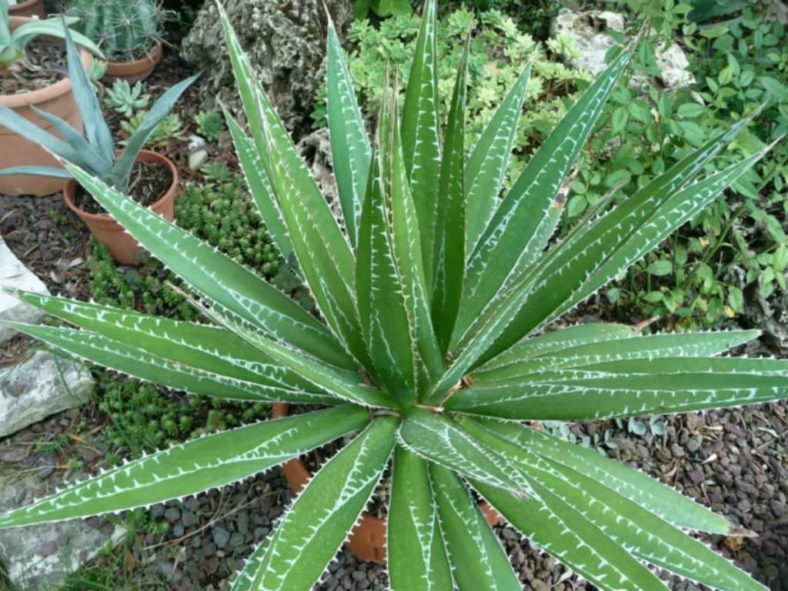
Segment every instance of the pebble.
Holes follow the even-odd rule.
[[[230,534],[223,526],[217,526],[212,529],[212,537],[214,542],[218,548],[225,548],[227,544],[230,539]]]
[[[165,510],[164,515],[165,519],[171,523],[173,523],[178,520],[181,516],[180,511],[175,507],[169,507]]]

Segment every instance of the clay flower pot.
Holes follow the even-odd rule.
[[[386,522],[377,516],[364,512],[358,524],[352,532],[346,544],[349,549],[360,559],[381,564],[386,564]],[[300,459],[296,458],[283,464],[282,468],[292,493],[297,494],[309,480],[311,475],[306,467]],[[485,502],[481,502],[479,506],[490,525],[496,525],[500,520],[500,515]],[[272,417],[277,418],[288,416],[289,405],[282,403],[275,403],[272,408]]]
[[[106,64],[106,72],[103,78],[105,81],[112,82],[117,79],[123,79],[130,83],[133,83],[147,78],[153,71],[162,58],[163,54],[162,44],[159,41],[147,54],[138,60],[128,61],[108,61]]]
[[[13,5],[9,6],[9,15],[12,17],[28,17],[32,18],[36,17],[41,19],[45,18],[44,0],[25,0]]]
[[[71,82],[67,77],[48,87],[16,95],[0,95],[0,104],[6,106],[44,130],[58,136],[51,124],[45,121],[33,112],[32,106],[47,112],[64,120],[72,127],[81,133],[83,128],[81,118],[73,96]],[[35,165],[49,167],[60,167],[59,163],[43,148],[0,125],[0,166],[4,168],[9,167]],[[62,180],[58,179],[31,175],[0,176],[0,193],[11,196],[26,195],[44,196],[57,192],[62,187]],[[10,16],[11,30],[33,19]],[[85,50],[81,49],[81,60],[86,69],[90,66],[91,55]]]
[[[63,187],[63,196],[67,207],[82,219],[99,242],[107,247],[114,259],[121,264],[130,265],[139,265],[139,256],[141,249],[136,240],[129,234],[108,214],[95,214],[86,212],[78,208],[75,204],[75,196],[78,185],[75,179],[69,179]],[[137,158],[137,162],[144,162],[161,164],[167,166],[173,179],[166,192],[156,201],[151,205],[151,209],[169,221],[174,219],[174,203],[178,182],[178,175],[176,167],[169,159],[164,156],[148,150],[142,150]]]

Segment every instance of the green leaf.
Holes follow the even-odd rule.
[[[507,305],[488,310],[492,323],[506,312],[505,320],[509,320],[512,308],[520,310],[481,359],[486,360],[503,351],[534,329],[547,323],[565,313],[642,257],[666,237],[700,212],[723,191],[756,163],[767,151],[762,151],[675,193],[687,173],[697,173],[695,165],[715,149],[707,145],[689,161],[683,161],[644,188],[611,212],[590,225],[580,238],[562,241],[531,275],[523,277],[521,283],[512,286]],[[484,333],[480,326],[475,332]],[[527,299],[529,306],[521,306]],[[485,339],[492,333],[487,331]]]
[[[372,494],[382,474],[392,450],[398,421],[392,417],[378,417],[345,448],[333,457],[318,471],[277,524],[271,536],[254,552],[232,587],[232,591],[249,591],[261,589],[285,589],[289,591],[309,591],[346,538]]]
[[[324,401],[328,398],[319,387],[312,387],[311,392],[301,388],[297,389],[242,379],[208,371],[141,350],[136,346],[113,340],[87,331],[34,325],[7,323],[7,325],[76,356],[135,377],[186,392],[233,400],[298,402],[303,403]]]
[[[613,493],[624,497],[678,527],[724,535],[732,532],[732,526],[727,520],[686,496],[640,472],[600,454],[595,450],[564,441],[543,431],[531,428],[518,423],[469,418],[462,423],[475,422],[496,435],[522,449],[526,449],[542,457],[561,464],[605,486]]]
[[[426,589],[436,591],[453,591],[451,572],[444,547],[438,519],[437,508],[429,478],[429,465],[415,454],[398,445],[395,450],[392,472],[391,493],[388,515],[386,544],[388,556],[387,562],[391,588],[395,591],[407,591],[415,589]]]
[[[538,547],[543,549],[586,579],[604,589],[617,589],[634,591],[665,590],[664,584],[627,551],[616,544],[601,530],[584,518],[582,514],[562,501],[541,485],[535,484],[534,488],[538,491],[539,498],[518,499],[506,492],[472,480],[472,484],[508,522]]]
[[[170,112],[182,94],[200,75],[196,74],[172,86],[156,101],[135,130],[127,140],[124,148],[113,167],[113,175],[116,187],[123,191],[127,191],[133,167],[140,151],[162,121]]]
[[[335,28],[332,23],[329,27],[327,55],[327,111],[334,173],[347,229],[351,244],[357,244],[357,231],[371,158],[371,148],[349,73],[344,60],[342,48]]]
[[[63,169],[43,166],[18,166],[2,169],[0,169],[0,176],[9,175],[24,174],[42,176],[54,178],[59,178],[68,179],[72,178],[70,173]]]
[[[704,113],[704,106],[697,103],[685,103],[680,105],[678,109],[678,113],[681,117],[688,118],[696,118],[700,116]]]
[[[433,329],[425,279],[417,215],[411,192],[403,157],[400,133],[400,122],[395,94],[391,93],[388,98],[390,102],[388,108],[382,111],[379,124],[380,162],[384,191],[390,211],[390,230],[394,247],[394,260],[405,295],[405,302],[413,338],[416,343],[419,392],[427,390],[430,383],[438,377],[443,370],[443,358]]]
[[[289,343],[326,362],[348,369],[354,369],[355,365],[336,340],[321,323],[312,317],[295,302],[263,280],[219,251],[118,192],[72,165],[66,165],[67,169],[82,186],[143,246],[211,302],[278,339],[286,338]]]
[[[603,343],[631,338],[637,335],[634,329],[626,325],[613,323],[590,323],[565,327],[530,338],[521,341],[483,366],[484,370],[491,369],[523,360],[530,357],[553,356],[565,350],[588,345],[595,347]]]
[[[492,448],[511,459],[528,477],[546,510],[570,507],[608,536],[609,540],[599,540],[595,547],[600,550],[606,543],[619,551],[610,553],[614,567],[621,568],[625,563],[619,556],[633,554],[655,565],[698,581],[720,588],[750,588],[754,581],[726,560],[657,516],[592,479],[555,461],[535,455],[529,447],[522,447],[502,439],[470,420],[466,425],[469,430]],[[655,577],[654,583],[660,585]]]
[[[293,262],[293,248],[279,207],[269,181],[266,176],[252,140],[244,132],[236,120],[230,114],[228,110],[224,108],[224,116],[234,144],[245,179],[248,187],[266,227],[267,232],[271,235],[278,249],[286,261]]]
[[[467,279],[463,296],[463,304],[457,324],[454,342],[458,341],[489,301],[497,297],[508,278],[531,266],[546,245],[559,218],[558,214],[563,208],[563,202],[554,202],[557,193],[583,146],[619,77],[628,63],[630,52],[624,50],[605,72],[595,81],[561,121],[529,162],[501,203],[468,260]]]
[[[502,460],[472,437],[453,421],[443,416],[414,407],[407,410],[399,434],[400,443],[421,457],[471,478],[476,478],[492,485],[513,491],[517,494],[522,494],[523,486],[511,478],[501,466]]]
[[[465,273],[465,211],[466,207],[464,125],[467,89],[468,57],[470,38],[468,36],[459,67],[443,145],[444,149],[438,188],[440,214],[435,217],[434,235],[432,301],[431,305],[433,325],[442,353],[446,354],[459,310]]]
[[[563,348],[544,352],[533,351],[528,355],[525,347],[532,339],[527,340],[472,373],[474,383],[498,381],[564,367],[569,368],[586,367],[596,363],[634,359],[654,359],[662,357],[703,357],[716,355],[757,338],[761,332],[756,330],[742,331],[729,331],[671,334],[639,335],[625,326],[627,331],[620,334],[616,340],[594,341],[574,345],[568,340]],[[522,349],[526,351],[525,355],[516,353]]]
[[[415,400],[416,368],[414,357],[416,349],[412,336],[402,283],[394,255],[394,249],[388,223],[390,213],[386,207],[379,167],[376,157],[368,177],[369,184],[359,226],[356,278],[358,306],[361,326],[374,368],[382,383],[396,399],[406,403]]]
[[[723,358],[717,359],[679,357],[655,359],[639,359],[592,364],[582,369],[547,372],[504,382],[496,382],[456,392],[444,407],[449,409],[516,420],[561,420],[594,419],[651,414],[663,414],[766,402],[784,397],[788,391],[788,363],[774,360]]]
[[[188,441],[109,470],[94,478],[72,485],[60,492],[30,505],[0,516],[0,528],[5,528],[70,519],[126,510],[192,494],[242,480],[361,427],[369,421],[369,413],[357,407],[341,406],[331,409],[258,423]]]
[[[98,154],[102,156],[105,161],[113,162],[115,158],[115,146],[111,133],[103,115],[102,110],[92,85],[84,69],[79,51],[74,42],[73,33],[68,27],[62,26],[59,30],[59,36],[65,38],[66,42],[68,75],[71,82],[74,99],[81,116],[88,142]],[[91,41],[86,47],[95,47]],[[85,39],[80,34],[78,38]],[[79,164],[79,160],[73,162]]]
[[[351,249],[329,207],[302,160],[292,140],[254,74],[224,11],[220,9],[220,15],[230,53],[234,72],[251,133],[267,178],[273,189],[301,270],[311,290],[318,307],[333,331],[357,360],[366,367],[370,365],[363,341],[356,307],[354,279],[355,261]]]
[[[405,165],[410,177],[412,193],[418,216],[425,276],[427,288],[431,290],[433,283],[433,259],[435,234],[434,230],[436,217],[438,196],[435,190],[435,181],[439,178],[441,162],[439,121],[439,103],[437,81],[437,0],[427,0],[424,4],[422,21],[406,93],[401,132]]]
[[[662,276],[669,275],[673,270],[673,263],[669,260],[661,259],[651,263],[647,268],[647,272],[652,275],[657,276]]]
[[[321,392],[309,382],[273,361],[270,357],[251,347],[243,339],[224,329],[204,324],[196,324],[109,307],[30,293],[16,293],[17,297],[25,302],[82,328],[122,343],[133,344],[136,349],[171,361],[183,366],[216,374],[239,380],[252,382],[271,387],[315,393]]]
[[[532,67],[532,62],[529,62],[498,108],[474,147],[466,165],[467,201],[466,226],[466,253],[472,253],[481,234],[491,220],[499,204],[499,196],[508,165]]]
[[[435,464],[430,464],[430,477],[439,512],[441,529],[443,533],[455,582],[461,591],[521,591],[522,587],[508,560],[507,555],[467,489],[457,476],[448,469]]]

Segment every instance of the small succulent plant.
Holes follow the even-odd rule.
[[[178,139],[183,137],[183,123],[180,117],[177,113],[170,113],[163,117],[154,129],[153,129],[145,144],[153,146],[167,143],[170,139]],[[136,113],[129,119],[121,122],[121,129],[131,137],[123,142],[129,142],[134,135],[141,127],[148,115],[148,111],[143,110]]]
[[[195,117],[195,123],[199,134],[206,139],[210,141],[216,141],[221,131],[225,130],[224,120],[221,114],[215,111],[200,111]]]
[[[107,89],[105,102],[117,112],[126,117],[131,117],[139,110],[146,109],[150,101],[150,95],[142,92],[142,83],[138,81],[132,87],[127,80],[117,79],[110,88]]]

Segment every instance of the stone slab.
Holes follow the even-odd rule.
[[[6,436],[58,412],[81,405],[89,400],[93,384],[90,374],[82,365],[62,358],[56,358],[49,352],[37,351],[32,356],[17,364],[6,368],[0,368],[0,437]]]
[[[8,288],[30,291],[45,294],[49,293],[44,283],[34,274],[23,265],[0,237],[0,320],[4,320],[31,323],[38,323],[45,314],[39,310],[21,302],[13,296],[7,294],[4,290]],[[17,333],[11,328],[0,326],[0,345],[8,340]]]
[[[94,558],[108,542],[117,541],[124,535],[125,529],[106,520],[94,518],[87,520],[75,520],[0,531],[0,569],[5,569],[7,578],[6,586],[11,585],[14,591],[55,591],[61,589],[68,574],[75,571],[81,564]],[[13,509],[54,491],[57,475],[42,481],[34,475],[34,471],[21,469],[17,465],[0,462],[0,514]],[[0,578],[0,589],[5,589]]]

